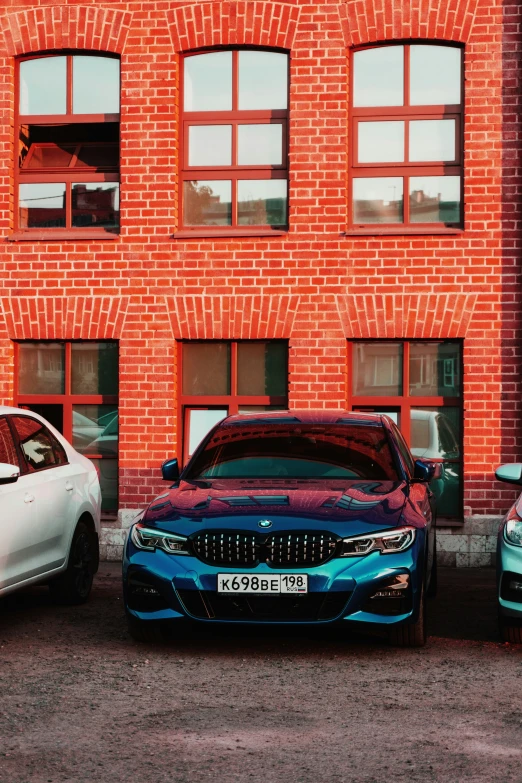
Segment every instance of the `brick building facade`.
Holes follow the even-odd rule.
[[[31,389],[20,387],[21,357],[35,342],[76,346],[85,341],[118,345],[118,398],[82,397],[82,405],[108,404],[119,407],[118,508],[138,508],[162,487],[158,467],[167,456],[182,456],[188,425],[182,409],[181,344],[196,341],[282,341],[287,348],[288,386],[283,396],[291,407],[372,407],[368,388],[358,396],[354,383],[357,350],[372,351],[372,346],[384,345],[385,362],[373,374],[383,385],[405,384],[374,407],[400,415],[413,372],[422,384],[431,365],[449,386],[462,488],[453,518],[466,514],[499,515],[511,502],[514,492],[494,480],[494,467],[521,457],[519,294],[520,8],[496,0],[54,1],[4,0],[0,9],[0,396],[5,403],[31,404]],[[288,121],[281,173],[267,177],[288,176],[288,217],[262,229],[239,224],[217,230],[183,225],[183,174],[188,136],[182,133],[184,56],[207,51],[272,51],[289,56]],[[357,178],[354,141],[357,111],[349,103],[354,88],[354,54],[368,46],[395,44],[413,60],[423,46],[452,46],[462,53],[462,113],[443,105],[439,114],[414,111],[413,124],[437,118],[460,123],[452,169],[442,165],[405,170],[419,181],[431,173],[464,181],[459,217],[441,214],[432,226],[415,217],[416,201],[426,198],[410,181],[408,224],[377,217],[364,224],[354,212],[349,175]],[[22,208],[35,178],[19,157],[22,130],[30,136],[31,111],[21,108],[20,63],[41,56],[110,55],[121,63],[121,108],[119,118],[120,231],[31,225]],[[423,396],[419,406],[432,410],[448,403],[443,389]],[[390,167],[379,170],[394,191],[386,203],[391,209],[398,180]],[[429,346],[449,345],[432,364],[425,357]],[[72,223],[80,202],[73,189]],[[399,119],[383,109],[381,120]],[[84,114],[89,123],[105,119]]]

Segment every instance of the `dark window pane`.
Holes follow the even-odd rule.
[[[287,181],[282,179],[275,179],[271,180],[244,180],[238,181],[238,225],[260,225],[283,226],[287,224]]]
[[[404,162],[404,121],[371,121],[371,122],[358,122],[358,163],[397,162]]]
[[[230,344],[222,342],[210,342],[206,343],[184,343],[182,348],[183,354],[183,370],[182,393],[186,395],[206,395],[210,396],[230,394]]]
[[[66,214],[65,207],[65,198],[66,188],[65,183],[33,183],[29,184],[20,184],[19,189],[19,228],[65,227]]]
[[[193,125],[189,127],[189,166],[229,166],[232,162],[232,125]]]
[[[238,165],[282,165],[282,124],[264,124],[246,124],[238,126]]]
[[[105,512],[118,510],[118,459],[91,459],[97,470],[100,483],[102,498],[101,510]]]
[[[99,56],[82,56],[75,55],[73,59],[73,114],[117,114],[120,110],[120,63],[118,59]]]
[[[410,222],[425,222],[460,223],[461,182],[459,176],[434,176],[430,177],[410,177]]]
[[[353,347],[353,376],[352,387],[354,396],[397,396],[402,395],[402,379],[403,345],[399,343],[368,342],[369,343],[355,343]]]
[[[455,120],[450,119],[446,120],[414,120],[409,123],[409,158],[411,162],[430,161],[454,161],[456,152],[455,145]]]
[[[283,110],[287,108],[288,76],[288,56],[282,53],[259,51],[239,51],[239,92],[238,101],[240,110],[257,110],[262,109]]]
[[[72,415],[72,445],[79,451],[86,454],[117,456],[118,452],[118,407],[113,405],[100,405],[86,404],[84,405],[74,405]]]
[[[415,105],[430,105],[459,104],[461,100],[461,48],[433,45],[411,45],[410,50],[410,104]]]
[[[49,115],[66,113],[66,56],[58,56],[54,57],[43,57],[20,62],[20,115]]]
[[[103,144],[94,144],[82,144],[79,151],[77,160],[75,164],[75,168],[89,167],[100,168],[118,167],[119,163],[119,152],[118,145],[113,143]]]
[[[354,178],[353,183],[353,219],[355,223],[401,223],[403,219],[403,177],[373,177],[371,178]]]
[[[354,79],[354,106],[358,107],[383,106],[401,106],[404,102],[404,79],[403,75],[404,59],[404,46],[385,46],[367,49],[356,52],[353,57]]]
[[[186,57],[184,61],[184,111],[230,111],[232,107],[232,52],[214,52]]]
[[[216,424],[228,415],[228,408],[221,409],[190,409],[188,412],[188,457],[192,455],[201,441]]]
[[[119,184],[111,182],[101,183],[75,183],[72,187],[72,227],[94,227],[119,228]]]
[[[118,344],[113,342],[88,342],[84,343],[72,343],[71,349],[72,353],[72,371],[71,388],[72,394],[91,394],[114,395],[118,394]]]
[[[460,422],[461,412],[459,407],[430,407],[411,409],[411,450],[414,456],[420,458],[442,460],[442,475],[430,483],[430,488],[435,494],[437,505],[437,517],[454,517],[459,515],[460,511],[461,482],[460,445]]]
[[[28,417],[13,416],[12,420],[18,435],[20,447],[25,458],[29,472],[36,471],[45,468],[58,465],[63,463],[61,447],[56,453],[52,445],[54,440],[42,423]]]
[[[31,404],[22,406],[40,415],[48,421],[59,432],[63,434],[63,404]]]
[[[22,167],[31,169],[38,168],[47,168],[68,167],[71,161],[75,149],[75,145],[57,146],[59,145],[52,146],[34,145],[34,150],[27,165],[22,165]]]
[[[280,343],[269,343],[246,342],[238,344],[238,395],[267,396],[284,396],[287,392],[287,345]]]
[[[227,180],[217,180],[213,181],[184,181],[184,202],[183,209],[185,226],[204,226],[231,225],[231,182]]]
[[[0,417],[0,463],[13,465],[19,467],[19,461],[10,429],[5,417]]]
[[[63,343],[36,343],[25,342],[19,344],[18,353],[18,394],[63,394],[65,389],[65,375],[64,364],[65,348]]]
[[[460,346],[455,343],[438,343],[422,342],[418,343],[412,342],[410,346],[410,396],[446,396],[455,397],[460,396]]]

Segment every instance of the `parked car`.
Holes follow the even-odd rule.
[[[522,643],[522,495],[520,495],[505,516],[499,529],[497,544],[497,577],[499,630],[503,640],[515,643]],[[522,485],[522,464],[514,463],[500,466],[496,472],[496,478],[501,481],[518,485]]]
[[[81,603],[88,598],[99,561],[99,541],[101,496],[97,472],[93,464],[70,445],[57,430],[38,414],[20,409],[1,406],[0,411],[0,504],[2,508],[2,521],[0,525],[0,596],[34,583],[48,583],[55,600],[72,604]]]
[[[436,468],[430,463],[412,457],[399,430],[387,415],[337,412],[287,412],[229,416],[215,426],[202,441],[180,476],[176,459],[162,465],[163,479],[175,482],[169,490],[155,499],[137,518],[128,535],[124,554],[123,579],[126,612],[131,636],[142,640],[159,638],[166,629],[181,632],[186,619],[199,623],[338,625],[353,628],[379,628],[398,646],[420,646],[426,642],[425,599],[436,587],[434,500],[428,486]]]
[[[438,517],[457,516],[460,509],[460,453],[454,425],[448,417],[439,411],[426,409],[411,409],[411,451],[414,457],[418,457],[441,464],[438,476],[431,484],[431,488],[436,497]]]

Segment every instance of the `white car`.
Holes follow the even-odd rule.
[[[44,418],[28,410],[0,406],[0,507],[2,512],[0,520],[0,596],[34,583],[48,583],[54,598],[61,603],[76,604],[87,600],[99,562],[99,548],[101,493],[96,468],[88,459],[79,453]]]

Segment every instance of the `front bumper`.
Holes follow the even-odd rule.
[[[205,564],[195,557],[170,555],[160,550],[152,552],[139,550],[128,540],[123,563],[123,583],[126,611],[141,621],[164,621],[179,622],[187,619],[204,624],[239,623],[254,625],[263,624],[291,624],[310,625],[339,623],[357,625],[367,624],[386,627],[416,620],[424,574],[424,536],[418,534],[414,545],[405,552],[385,555],[375,552],[363,557],[334,558],[321,565],[308,568],[269,568],[265,563],[252,568],[230,568]],[[308,594],[286,596],[223,596],[217,593],[217,577],[218,573],[269,575],[276,573],[299,573],[308,575]],[[389,597],[372,598],[376,592],[381,591],[399,574],[409,576],[409,589],[400,592],[400,599]]]
[[[499,612],[503,617],[508,618],[517,624],[522,623],[522,591],[519,593],[509,589],[510,582],[515,581],[522,583],[522,548],[512,545],[505,541],[502,527],[499,533],[497,553],[497,584],[499,608]]]

